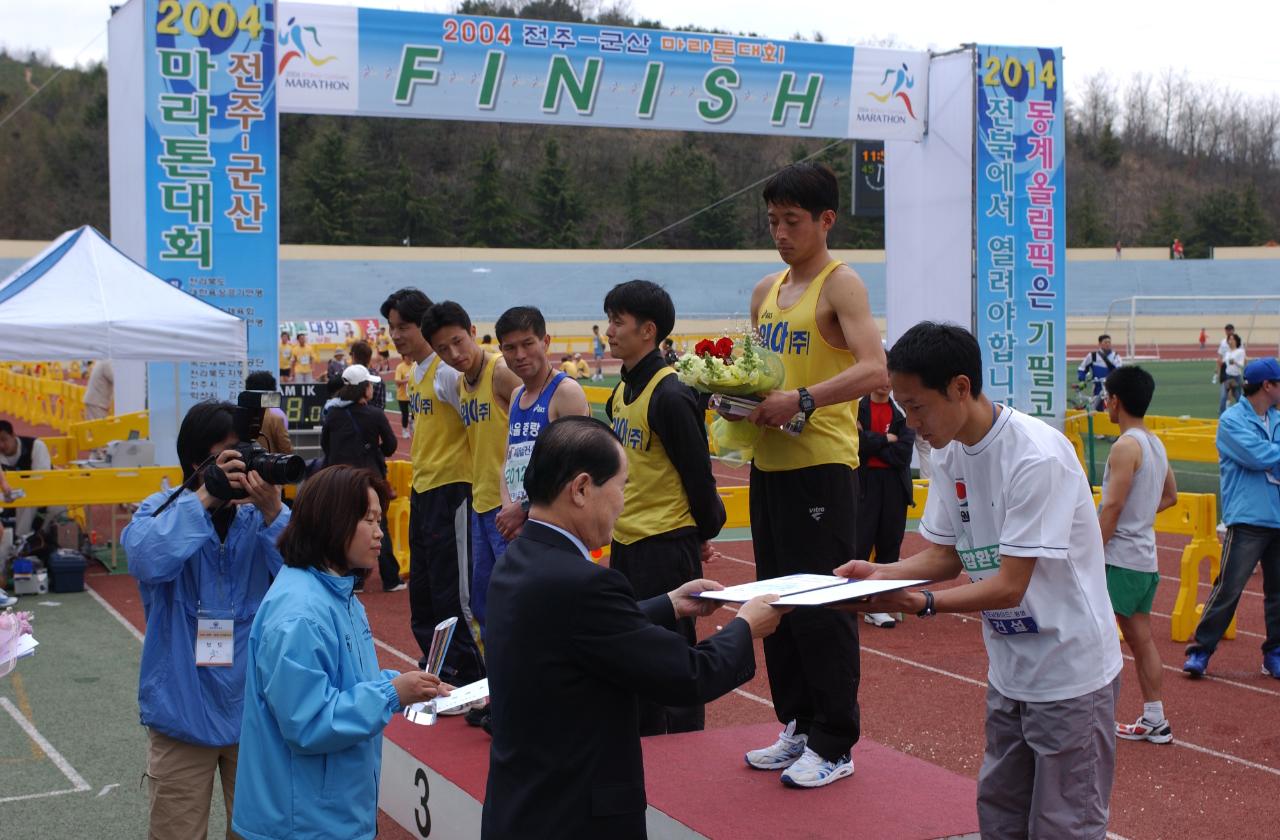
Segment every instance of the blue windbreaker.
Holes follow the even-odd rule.
[[[239,507],[224,543],[219,541],[212,519],[194,492],[185,492],[157,518],[150,515],[170,494],[162,491],[146,499],[122,534],[130,572],[138,582],[147,625],[141,660],[138,697],[141,723],[179,741],[208,746],[225,746],[239,742],[250,625],[273,579],[282,567],[282,559],[274,544],[290,518],[287,507],[265,528],[262,515],[250,504]],[[232,667],[196,667],[195,662],[196,615],[203,609],[214,617],[234,617],[234,650]]]
[[[247,840],[354,840],[375,837],[383,729],[401,707],[391,679],[399,674],[394,670],[379,671],[373,639],[363,606],[353,594],[354,578],[333,576],[314,569],[284,568],[264,601],[250,633],[243,735],[239,752],[232,828]]]
[[[1268,412],[1269,430],[1247,399],[1243,398],[1220,415],[1216,440],[1220,461],[1222,521],[1228,525],[1242,524],[1280,529],[1280,485],[1272,482],[1280,480],[1280,410],[1271,407]]]

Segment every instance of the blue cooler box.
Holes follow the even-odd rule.
[[[58,549],[52,555],[48,563],[48,570],[50,587],[54,592],[63,593],[84,591],[84,575],[86,567],[86,560],[80,552],[69,549]]]

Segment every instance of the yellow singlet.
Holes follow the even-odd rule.
[[[434,382],[437,370],[442,360],[434,354],[427,364],[425,372],[417,382],[410,378],[409,388],[410,410],[415,419],[414,433],[411,450],[413,491],[421,493],[451,483],[471,483],[471,457],[464,426],[458,413],[451,404],[439,398],[435,391]]]
[[[507,446],[508,414],[494,397],[493,386],[494,371],[499,358],[499,354],[486,354],[487,358],[474,390],[468,390],[465,376],[459,378],[458,387],[467,439],[472,458],[472,509],[478,513],[487,513],[502,505],[500,486],[504,478],[504,465]]]
[[[785,371],[784,388],[790,390],[830,379],[856,363],[851,351],[834,348],[821,336],[816,319],[817,304],[826,279],[843,262],[831,261],[792,306],[783,309],[778,303],[779,290],[789,275],[789,269],[782,272],[763,301],[756,318],[766,346],[780,355]],[[800,469],[823,464],[845,464],[854,469],[859,465],[856,417],[858,401],[817,408],[799,436],[791,436],[775,428],[766,428],[755,447],[754,464],[760,470],[773,472]]]
[[[625,385],[619,385],[611,397],[610,411],[613,427],[627,454],[629,469],[627,482],[624,489],[624,510],[614,526],[614,539],[626,546],[641,539],[666,533],[680,528],[696,527],[682,483],[660,439],[652,434],[648,420],[651,397],[658,383],[675,373],[674,368],[664,367],[650,379],[644,390],[628,405],[624,399]]]

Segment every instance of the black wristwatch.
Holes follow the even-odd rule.
[[[934,603],[934,594],[928,590],[919,590],[925,597],[925,605],[923,609],[917,613],[917,617],[924,618],[936,615],[936,611]]]
[[[800,387],[797,389],[799,397],[799,406],[801,411],[807,416],[812,414],[816,409],[816,405],[811,395],[805,387]]]

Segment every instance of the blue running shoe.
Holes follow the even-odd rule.
[[[1183,671],[1193,677],[1198,677],[1203,676],[1206,670],[1210,655],[1203,651],[1192,651],[1188,653],[1187,658],[1183,666]]]
[[[1274,678],[1280,679],[1280,648],[1263,654],[1262,674],[1268,675]]]

